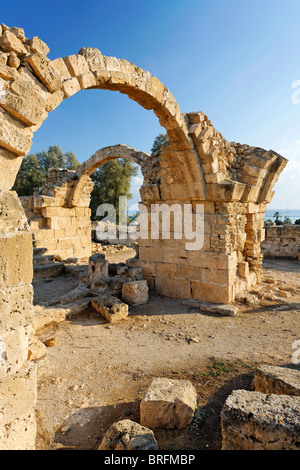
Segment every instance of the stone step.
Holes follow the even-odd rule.
[[[64,268],[64,263],[60,263],[56,262],[58,263],[51,263],[43,265],[38,266],[34,266],[33,272],[34,270],[33,279],[35,280],[43,278],[56,276],[62,272]]]
[[[33,255],[36,256],[42,255],[47,252],[47,248],[39,247],[33,247]]]
[[[54,255],[36,255],[38,256],[33,256],[33,266],[35,266],[46,265],[54,262]]]

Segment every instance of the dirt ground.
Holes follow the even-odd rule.
[[[46,356],[38,361],[37,436],[37,449],[97,449],[105,432],[112,423],[121,419],[139,420],[139,404],[153,377],[166,377],[190,380],[197,390],[198,405],[193,422],[186,430],[154,430],[160,450],[209,450],[221,448],[220,412],[227,397],[234,389],[250,389],[255,368],[260,364],[286,365],[292,367],[300,367],[292,363],[293,343],[300,338],[300,262],[295,260],[265,260],[263,282],[256,292],[262,299],[257,303],[249,301],[239,303],[240,310],[236,317],[228,317],[202,312],[197,308],[188,307],[185,302],[151,294],[148,304],[137,307],[131,307],[128,319],[112,326],[91,308],[70,320],[49,327],[39,334],[41,341],[55,337],[54,347],[48,347]],[[77,283],[77,278],[69,274],[34,284],[36,303],[42,303],[51,297],[61,295],[73,289]],[[110,262],[122,262],[133,255],[129,251],[106,256]]]

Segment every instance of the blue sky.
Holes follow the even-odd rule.
[[[0,22],[12,26],[24,27],[27,38],[38,36],[50,46],[49,59],[77,53],[82,46],[97,47],[103,54],[127,59],[158,77],[171,91],[183,112],[203,111],[227,140],[245,143],[277,151],[290,160],[275,187],[276,192],[270,208],[288,209],[300,209],[300,105],[292,102],[293,83],[300,78],[300,59],[299,55],[300,35],[300,0],[161,0],[141,1],[133,0],[97,1],[93,0],[77,1],[11,0],[1,4],[0,11]],[[31,152],[47,149],[49,145],[59,145],[63,151],[73,150],[81,163],[102,147],[122,143],[150,153],[155,136],[164,131],[152,111],[147,111],[121,93],[101,90],[90,90],[78,93],[64,102],[52,112],[34,137]],[[138,190],[141,180],[140,174],[131,184],[135,202],[139,201]]]

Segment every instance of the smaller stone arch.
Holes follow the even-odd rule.
[[[77,180],[71,193],[69,207],[75,207],[79,205],[82,192],[84,188],[90,179],[90,177],[96,169],[104,163],[111,160],[119,158],[126,158],[138,164],[142,167],[150,157],[150,155],[144,152],[138,151],[128,146],[121,144],[118,145],[110,146],[99,149],[96,153],[80,166],[76,174]]]

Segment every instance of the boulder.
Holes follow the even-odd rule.
[[[253,382],[253,386],[254,390],[267,394],[272,394],[300,396],[300,372],[299,370],[276,366],[262,365],[256,369]]]
[[[148,302],[148,285],[146,280],[138,280],[140,281],[135,281],[124,283],[122,287],[122,300],[127,303],[133,306],[138,305],[142,305]]]
[[[295,450],[299,449],[300,443],[300,397],[292,396],[269,394],[269,395],[258,392],[252,392],[244,390],[235,390],[227,399],[221,413],[222,441],[222,450]]]
[[[190,382],[185,380],[177,380],[165,378],[155,378],[150,385],[145,396],[140,405],[140,420],[142,425],[152,429],[159,428],[174,428],[181,429],[187,427],[191,422],[197,406],[197,397],[196,390]]]
[[[120,301],[120,299],[110,295],[103,294],[103,295],[96,298],[92,300],[91,304],[93,308],[111,323],[116,323],[121,320],[125,319],[128,315],[128,305]]]
[[[146,451],[158,449],[157,443],[153,433],[151,430],[137,423],[130,420],[123,420],[113,424],[105,434],[98,450],[146,450]]]

